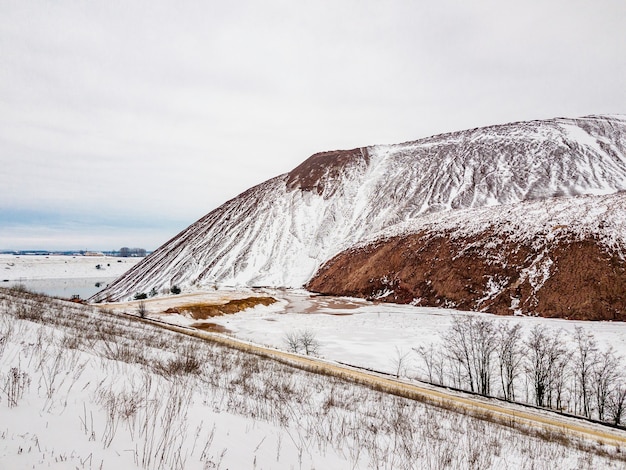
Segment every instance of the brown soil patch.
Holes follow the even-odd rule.
[[[276,302],[276,299],[269,297],[248,297],[248,298],[232,300],[224,304],[197,303],[187,304],[167,309],[163,313],[174,314],[189,314],[193,318],[197,320],[204,320],[208,318],[229,314],[233,314],[246,309],[261,305],[267,306]]]
[[[469,238],[454,238],[445,233],[422,233],[385,239],[368,246],[343,252],[325,264],[307,284],[306,289],[324,294],[359,297],[388,302],[484,311],[509,316],[515,309],[524,314],[584,320],[615,320],[626,321],[626,262],[599,243],[596,239],[574,240],[565,233],[557,239],[547,240],[544,234],[538,234],[535,239],[524,243],[503,240],[501,235],[486,231],[480,235]],[[546,271],[546,282],[523,273]]]
[[[190,326],[197,329],[205,331],[218,333],[222,333],[227,334],[232,332],[223,326],[215,323],[207,322],[198,322],[191,325]]]
[[[336,181],[341,174],[345,172],[347,168],[353,165],[369,164],[369,155],[366,148],[357,148],[350,150],[340,150],[321,152],[313,155],[306,160],[287,175],[287,187],[291,190],[298,189],[306,191],[315,192],[320,195],[325,191],[326,185],[330,182]]]

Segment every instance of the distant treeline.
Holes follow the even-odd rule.
[[[118,256],[125,257],[142,257],[146,256],[146,250],[142,248],[135,248],[121,247],[118,253]]]
[[[91,256],[102,255],[126,257],[143,257],[150,253],[146,250],[142,248],[133,248],[123,247],[118,250],[106,251],[71,250],[65,251],[33,250],[0,250],[0,254],[7,254],[19,256],[26,256],[30,255],[43,256],[53,255],[76,256]]]

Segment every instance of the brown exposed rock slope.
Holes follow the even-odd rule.
[[[502,240],[501,235],[486,231],[471,237],[456,237],[449,233],[424,232],[387,238],[366,246],[344,251],[326,263],[306,286],[310,290],[326,294],[362,297],[390,302],[485,311],[503,315],[517,313],[585,320],[626,320],[626,266],[624,261],[593,237],[574,239],[566,232],[555,237],[539,234],[534,239],[523,241]],[[551,229],[563,232],[559,226]]]

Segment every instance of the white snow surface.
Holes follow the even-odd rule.
[[[7,254],[0,254],[0,280],[16,281],[27,280],[78,278],[84,278],[95,279],[104,277],[114,277],[119,276],[143,259],[130,257],[124,258],[105,256],[92,256],[40,255],[22,255],[18,256]]]
[[[354,247],[370,244],[387,237],[402,236],[414,233],[444,233],[453,238],[466,238],[489,231],[502,241],[522,242],[527,241],[534,242],[537,248],[563,238],[578,240],[594,237],[606,248],[623,256],[626,245],[626,193],[621,192],[616,194],[597,196],[558,197],[497,206],[452,211],[428,215],[399,224],[372,236]]]
[[[208,345],[190,344],[197,357],[206,357],[205,369],[218,370],[217,374],[174,378],[160,376],[155,369],[187,349],[187,340],[105,312],[135,312],[137,302],[106,305],[104,311],[47,299],[44,323],[23,318],[33,314],[2,298],[7,293],[0,290],[0,469],[47,468],[208,468],[298,468],[301,459],[305,468],[426,468],[441,468],[438,444],[455,447],[440,451],[454,457],[454,468],[468,468],[467,458],[475,447],[483,457],[481,468],[552,468],[555,457],[562,468],[620,468],[622,462],[605,459],[582,450],[540,440],[512,430],[478,423],[464,415],[450,414],[416,404],[401,405],[415,426],[410,445],[428,449],[407,466],[393,461],[391,452],[386,464],[361,441],[340,440],[318,447],[317,432],[325,435],[350,423],[350,429],[384,428],[384,417],[372,416],[372,408],[392,417],[399,400],[364,391],[353,384],[340,384],[324,376],[295,372],[286,375],[270,360],[253,379],[242,380],[238,372],[249,360],[238,353]],[[594,335],[602,351],[612,346],[622,358],[626,353],[626,322],[582,322],[529,317],[506,317],[444,309],[370,302],[360,299],[313,295],[303,290],[240,288],[149,298],[145,302],[150,317],[186,326],[198,322],[186,316],[162,313],[171,306],[199,302],[221,302],[255,295],[272,296],[279,302],[206,320],[226,327],[237,338],[286,350],[286,334],[310,330],[318,341],[320,357],[395,374],[398,355],[407,356],[401,372],[404,377],[426,377],[424,366],[413,349],[439,342],[456,317],[472,315],[499,323],[520,323],[527,334],[536,324],[568,340],[577,326]],[[260,402],[255,397],[269,387],[278,391],[284,385],[296,390],[295,401]],[[327,413],[320,412],[328,397],[348,397],[350,410],[332,409]],[[142,459],[166,449],[167,460],[142,466]],[[83,259],[76,257],[67,262],[72,278],[83,269]],[[393,444],[393,436],[382,432],[375,435],[383,449]],[[419,431],[433,426],[433,421],[442,424],[435,436]],[[48,269],[45,257],[32,258],[46,273]],[[493,440],[501,443],[497,450],[487,444]],[[172,418],[170,406],[181,406]],[[299,390],[308,390],[304,403]],[[304,453],[299,454],[302,442],[307,443]],[[282,413],[287,411],[289,418],[283,422]],[[142,426],[148,420],[149,432]],[[169,419],[173,425],[161,425]]]
[[[462,228],[476,216],[468,209],[480,209],[478,216],[493,219],[500,209],[483,209],[500,205],[503,229],[522,232],[533,227],[550,230],[553,225],[578,226],[593,229],[609,242],[622,243],[624,231],[613,231],[614,226],[623,226],[623,219],[614,219],[624,207],[623,198],[592,198],[626,190],[626,116],[592,116],[583,118],[525,122],[463,131],[396,145],[380,145],[361,149],[362,158],[354,158],[337,172],[328,171],[320,178],[317,191],[288,184],[289,174],[279,176],[248,190],[210,213],[166,243],[145,260],[97,296],[113,300],[129,298],[136,293],[177,285],[194,289],[210,286],[252,286],[299,287],[305,284],[323,263],[341,251],[388,231],[412,230],[424,223],[436,227],[438,219],[445,219],[450,227]],[[565,213],[562,223],[556,223],[560,211]],[[524,201],[537,203],[516,206]],[[571,198],[585,195],[590,198]]]
[[[310,374],[259,357],[180,335],[86,307],[46,300],[31,305],[14,299],[11,294],[0,290],[0,402],[0,470],[42,468],[119,469],[284,469],[309,468],[356,469],[472,468],[491,469],[549,469],[556,468],[607,469],[621,468],[622,461],[612,458],[614,448],[604,445],[605,455],[587,451],[600,447],[592,442],[568,445],[559,440],[545,440],[515,429],[383,393],[320,374]],[[190,373],[174,372],[171,366],[187,356],[200,361],[197,371]],[[288,302],[298,309],[309,305],[307,298],[296,296]]]
[[[537,325],[561,335],[566,334],[572,336],[577,326],[594,335],[601,350],[612,346],[618,354],[626,359],[626,323],[604,321],[600,322],[578,321],[525,316],[499,316],[487,313],[469,312],[453,309],[374,302],[356,298],[315,295],[303,290],[241,290],[206,292],[199,292],[191,297],[198,302],[210,302],[219,299],[239,298],[251,295],[271,295],[279,301],[269,306],[260,305],[234,314],[208,318],[207,322],[218,324],[228,329],[237,338],[280,349],[286,349],[286,334],[308,330],[313,332],[320,345],[319,355],[324,358],[393,374],[397,351],[412,352],[414,348],[425,347],[432,343],[438,343],[451,325],[454,317],[468,315],[488,319],[496,323],[521,323],[524,332],[528,332]],[[148,316],[170,323],[188,326],[198,322],[194,319],[178,315],[161,313],[176,302],[175,296],[147,301]],[[423,372],[416,355],[412,354],[409,373],[419,375]],[[119,312],[128,311],[128,303],[121,306],[110,304],[106,307]]]

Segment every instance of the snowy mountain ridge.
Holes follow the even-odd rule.
[[[591,116],[583,118],[522,122],[450,133],[401,144],[372,146],[346,151],[323,152],[312,156],[289,173],[276,177],[250,189],[211,212],[162,246],[146,259],[99,294],[98,298],[116,300],[155,288],[159,290],[175,284],[187,288],[220,285],[302,287],[323,263],[341,251],[399,224],[410,224],[429,214],[513,204],[556,197],[568,199],[578,195],[606,195],[626,190],[626,116]]]

